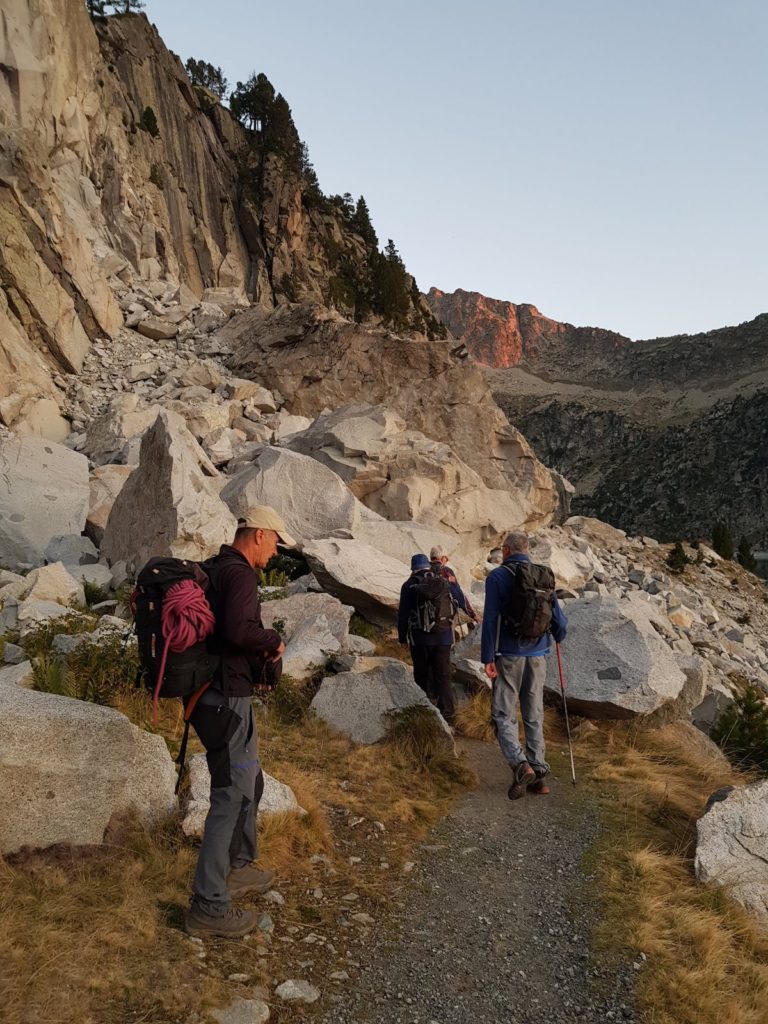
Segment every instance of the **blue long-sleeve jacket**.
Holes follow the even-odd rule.
[[[502,622],[497,647],[497,631],[501,612],[506,605],[515,583],[512,574],[506,569],[500,566],[489,574],[486,580],[481,642],[481,659],[484,665],[494,662],[497,655],[530,657],[546,655],[550,649],[550,633],[546,634],[534,643],[523,644],[506,630]],[[567,628],[567,619],[554,593],[552,594],[553,610],[551,635],[557,643],[565,639]],[[505,560],[505,564],[520,562],[530,562],[529,556],[524,554],[514,554]]]
[[[419,629],[414,629],[410,637],[408,627],[411,616],[416,610],[416,596],[414,588],[420,576],[428,570],[423,570],[410,576],[402,586],[398,611],[398,635],[400,643],[411,642],[416,646],[438,646],[451,645],[453,641],[453,632],[452,628],[435,633],[426,633]],[[462,590],[458,584],[449,582],[450,590],[455,604],[463,610],[467,611],[466,601]]]

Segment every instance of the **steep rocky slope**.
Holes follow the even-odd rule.
[[[16,0],[4,6],[0,27],[0,298],[0,422],[62,439],[69,429],[59,412],[62,373],[78,372],[92,339],[116,337],[125,317],[115,295],[135,282],[157,283],[158,294],[179,283],[199,297],[234,305],[253,301],[271,305],[307,297],[355,314],[355,293],[367,283],[376,246],[353,229],[349,210],[324,198],[303,176],[288,171],[277,153],[254,153],[253,138],[209,93],[191,86],[179,58],[169,52],[144,15],[114,16],[92,25],[80,0]],[[402,326],[415,331],[437,327],[415,288],[405,299]]]
[[[736,327],[635,343],[611,332],[550,321],[532,307],[490,300],[476,293],[458,292],[448,295],[432,289],[427,297],[432,307],[477,360],[488,367],[485,372],[497,401],[529,439],[539,457],[565,474],[577,486],[573,509],[604,518],[634,533],[648,533],[669,541],[680,536],[709,536],[715,520],[726,519],[735,533],[746,535],[755,548],[768,542],[768,314]]]

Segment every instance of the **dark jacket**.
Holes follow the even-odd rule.
[[[414,588],[420,577],[429,570],[424,569],[414,573],[406,580],[401,589],[400,600],[398,611],[398,635],[400,643],[408,642],[415,646],[444,646],[453,644],[453,632],[452,628],[435,633],[426,633],[420,629],[413,629],[409,634],[409,623],[417,608],[417,601]],[[448,582],[453,599],[457,606],[466,611],[466,602],[462,591],[456,582]]]
[[[521,644],[517,638],[509,634],[502,626],[499,630],[499,622],[501,614],[508,601],[514,585],[514,578],[508,570],[499,565],[486,579],[481,648],[481,660],[485,665],[494,662],[497,655],[529,657],[549,654],[551,642],[549,632],[533,643]],[[551,629],[551,636],[558,643],[565,639],[567,628],[567,619],[553,591],[552,597],[553,613]],[[504,560],[504,565],[517,562],[531,562],[529,556],[524,554],[515,554]]]
[[[222,658],[217,686],[227,696],[247,696],[251,694],[254,677],[253,665],[256,659],[275,651],[281,643],[281,637],[275,630],[263,628],[256,573],[242,554],[230,545],[223,545],[218,555],[203,565],[211,580],[212,590],[209,596],[217,623],[209,648]]]

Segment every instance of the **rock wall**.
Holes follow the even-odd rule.
[[[744,534],[756,549],[768,545],[768,465],[765,458],[768,418],[768,314],[741,325],[703,333],[636,342],[604,330],[574,327],[545,318],[533,306],[518,306],[467,292],[443,293],[433,288],[426,299],[485,370],[494,398],[529,440],[538,457],[564,474],[576,487],[573,510],[600,517],[633,533],[645,533],[669,541],[682,537],[708,537],[716,520],[726,518],[737,536]]]
[[[0,423],[61,441],[69,429],[60,412],[64,374],[79,372],[92,339],[116,339],[125,317],[116,296],[139,281],[158,285],[158,295],[174,284],[188,287],[192,297],[272,305],[307,298],[344,307],[337,276],[341,267],[368,268],[369,252],[363,239],[352,230],[348,215],[321,196],[310,197],[304,180],[287,172],[280,157],[266,156],[257,191],[250,187],[255,172],[245,146],[246,132],[210,94],[191,85],[178,56],[170,53],[144,15],[112,16],[93,25],[81,0],[7,0],[0,21],[0,319]],[[416,293],[412,301],[414,326],[432,315]]]

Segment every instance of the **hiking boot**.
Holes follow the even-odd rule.
[[[527,762],[522,762],[513,770],[514,774],[514,780],[508,791],[508,799],[515,800],[520,798],[524,795],[527,786],[535,781],[535,772]]]
[[[550,790],[545,781],[544,777],[540,777],[532,784],[528,786],[528,793],[538,795],[550,795]]]
[[[260,870],[252,864],[248,864],[242,867],[233,869],[228,878],[227,883],[231,899],[254,893],[262,894],[268,891],[271,886],[275,876],[274,872],[270,870]]]
[[[255,911],[238,908],[229,908],[221,915],[217,916],[206,913],[201,907],[193,905],[186,911],[184,925],[186,933],[192,936],[199,937],[214,936],[235,938],[247,935],[255,929],[257,920]]]

